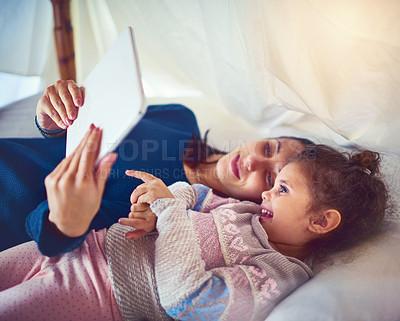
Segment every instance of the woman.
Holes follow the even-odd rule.
[[[118,156],[106,185],[99,210],[87,230],[108,227],[130,211],[129,195],[140,182],[124,175],[126,169],[135,169],[148,172],[161,179],[168,185],[178,181],[185,181],[191,183],[201,183],[211,187],[222,195],[257,201],[261,191],[271,188],[278,173],[290,157],[295,157],[303,149],[307,141],[290,138],[264,140],[248,144],[227,154],[208,148],[197,139],[192,142],[193,135],[200,137],[196,119],[191,111],[181,105],[169,105],[165,106],[149,106],[147,113],[138,125],[120,145],[116,151]],[[43,254],[51,256],[74,249],[80,245],[85,237],[86,233],[78,237],[66,237],[49,219],[49,209],[43,182],[45,178],[65,156],[65,129],[71,125],[78,115],[78,111],[84,102],[84,92],[72,81],[59,81],[47,88],[38,103],[36,113],[36,124],[43,135],[55,139],[8,139],[0,141],[0,188],[3,192],[1,198],[0,250],[5,249],[34,238]]]
[[[47,258],[40,254],[32,241],[0,253],[0,271],[5,277],[0,280],[0,314],[8,320],[27,319],[54,320],[62,316],[66,319],[115,320],[182,320],[265,320],[275,305],[312,276],[312,258],[348,248],[373,235],[378,229],[384,217],[388,194],[385,186],[379,175],[380,155],[367,150],[350,155],[341,153],[324,145],[317,145],[304,151],[280,172],[272,189],[263,192],[261,204],[218,197],[205,185],[179,182],[167,188],[162,181],[147,173],[127,170],[127,175],[142,179],[144,183],[136,188],[132,194],[132,206],[151,204],[151,212],[146,215],[156,218],[153,222],[156,233],[132,242],[124,237],[126,229],[116,223],[109,230],[91,231],[78,249],[55,258]],[[52,210],[73,213],[68,203],[72,200],[86,209],[82,212],[95,214],[99,198],[82,197],[80,176],[92,167],[96,156],[82,144],[74,156],[66,159],[45,179]],[[96,175],[102,171],[108,174],[114,156],[110,155],[98,167],[95,175],[85,175],[85,181],[95,191],[103,185],[107,175]],[[90,142],[98,140],[100,132],[93,129],[86,139]],[[62,190],[70,190],[68,201],[63,196]],[[68,183],[58,186],[65,176]],[[93,200],[93,209],[87,198]]]

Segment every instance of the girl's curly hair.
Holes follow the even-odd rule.
[[[312,243],[314,255],[321,258],[330,252],[344,249],[356,244],[360,241],[375,234],[383,220],[387,206],[388,194],[387,189],[379,174],[380,155],[374,151],[365,150],[351,154],[338,151],[326,145],[308,146],[294,161],[299,165],[309,183],[312,199],[309,209],[313,214],[328,209],[336,209],[341,215],[341,221],[338,227]]]

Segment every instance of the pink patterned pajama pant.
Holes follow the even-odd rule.
[[[112,289],[105,253],[105,247],[106,229],[97,232],[91,231],[82,246],[73,251],[56,257],[50,258],[41,255],[33,241],[12,248],[0,253],[0,320],[103,320],[122,320]]]

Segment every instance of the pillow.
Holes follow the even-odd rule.
[[[309,281],[299,288],[279,304],[268,317],[265,321],[344,321],[378,321],[398,321],[400,316],[400,230],[398,223],[394,231],[389,231],[350,251],[343,252],[340,256],[335,257],[333,265],[325,267],[319,266],[320,271]],[[346,262],[346,257],[353,258],[350,262]]]

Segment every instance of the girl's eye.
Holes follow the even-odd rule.
[[[279,192],[284,193],[288,193],[288,189],[283,185],[280,185]]]

